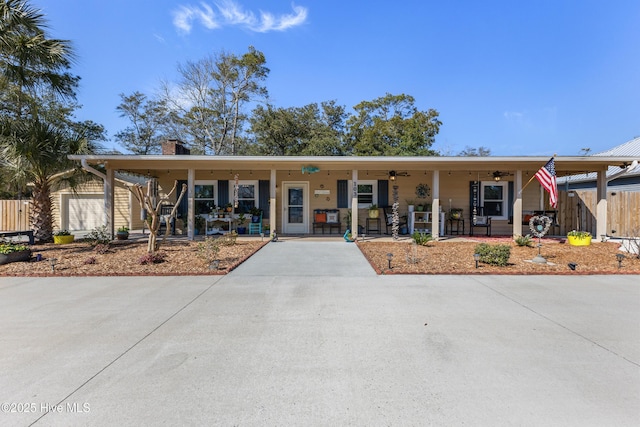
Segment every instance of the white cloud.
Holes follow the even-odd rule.
[[[232,0],[224,0],[215,4],[217,12],[206,3],[202,2],[199,6],[183,5],[173,12],[173,22],[178,31],[189,34],[192,29],[194,21],[199,23],[208,29],[215,29],[224,26],[239,26],[255,32],[283,31],[302,24],[306,21],[308,12],[305,7],[292,5],[293,13],[289,14],[278,15],[268,12],[260,11],[260,19],[253,12],[244,10],[241,5]]]

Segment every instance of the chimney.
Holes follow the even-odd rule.
[[[190,155],[190,150],[184,146],[184,142],[174,139],[169,139],[169,140],[162,142],[162,155]]]

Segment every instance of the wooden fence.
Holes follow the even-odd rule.
[[[31,229],[29,220],[30,212],[30,205],[28,200],[0,200],[0,231],[23,231]]]
[[[575,230],[589,231],[594,237],[599,238],[596,234],[596,218],[597,196],[596,191],[576,190],[571,198],[570,193],[563,191],[559,192],[558,211],[558,222],[560,226],[560,234],[565,236],[568,231]],[[607,235],[614,237],[627,237],[640,235],[640,192],[618,192],[608,192],[607,197],[608,204],[607,219]]]

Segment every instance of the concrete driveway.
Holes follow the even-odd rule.
[[[0,278],[0,425],[90,425],[95,426],[220,425],[266,426],[276,425],[490,425],[636,426],[640,421],[640,280],[635,276],[376,276],[354,245],[335,242],[287,241],[268,245],[235,271],[222,277]]]

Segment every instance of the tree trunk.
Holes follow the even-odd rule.
[[[31,224],[34,231],[34,237],[37,241],[44,242],[51,242],[53,238],[52,199],[51,201],[50,187],[48,181],[36,181],[34,187],[32,199],[31,214]]]

